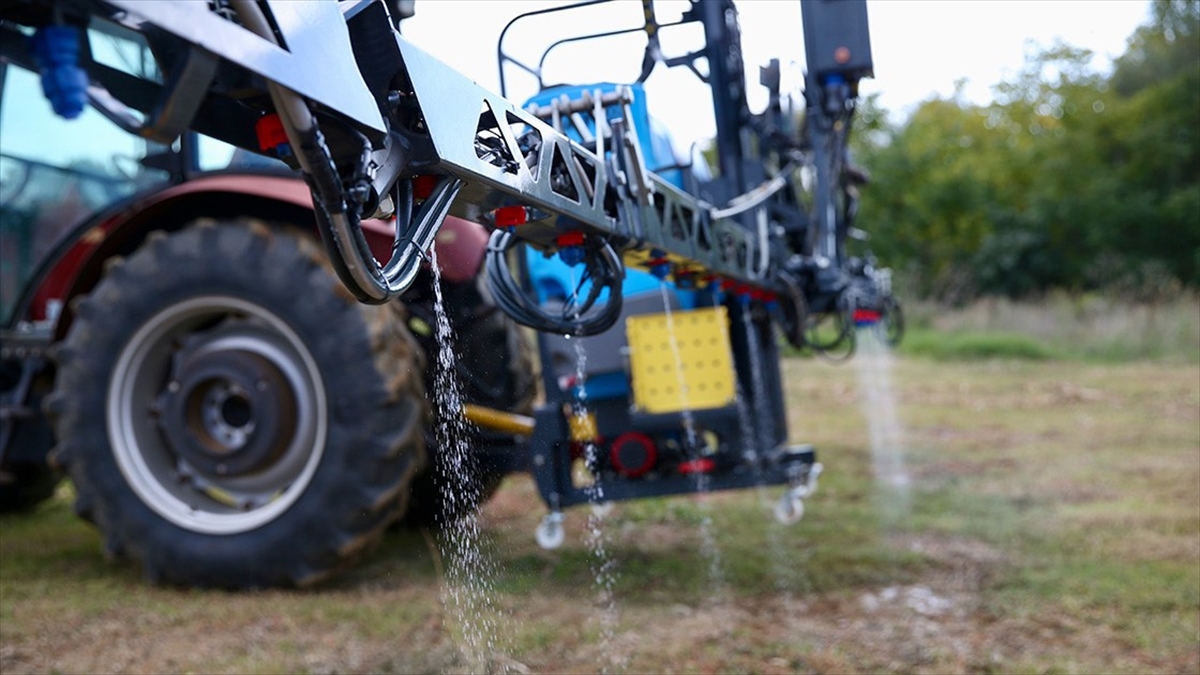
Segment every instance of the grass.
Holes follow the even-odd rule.
[[[567,543],[556,552],[537,549],[531,533],[543,510],[527,477],[513,476],[481,514],[485,548],[500,570],[494,584],[499,657],[492,667],[535,672],[854,672],[1200,672],[1200,364],[1175,361],[1112,362],[1079,358],[942,360],[901,355],[889,370],[902,433],[897,442],[911,482],[903,499],[876,479],[878,449],[874,449],[861,360],[837,366],[799,358],[784,362],[794,440],[814,443],[827,470],[802,522],[779,527],[768,516],[779,489],[625,502],[606,521],[606,548],[616,567],[616,625],[605,639],[593,570],[596,561],[585,543],[588,509],[567,511]],[[474,663],[461,651],[459,618],[446,607],[435,555],[419,533],[395,531],[356,569],[315,590],[234,594],[148,586],[130,567],[103,559],[99,534],[71,513],[69,487],[28,517],[0,516],[0,672],[472,672]],[[699,524],[710,517],[721,555],[722,596],[709,575]]]
[[[914,329],[906,334],[900,348],[903,354],[945,360],[1013,359],[1043,360],[1057,357],[1059,353],[1041,340],[1027,335],[1001,332],[967,332],[963,331],[945,332],[928,329]]]
[[[998,298],[985,299],[963,308],[948,308],[921,301],[910,301],[905,304],[906,331],[898,351],[904,355],[944,361],[962,361],[986,359],[1069,360],[1105,363],[1121,363],[1146,360],[1176,363],[1200,363],[1200,294],[1182,293],[1173,298],[1149,304],[1134,304],[1103,296],[1053,295],[1036,302],[1015,302]],[[814,357],[812,349],[797,350],[785,345],[783,352],[790,356]],[[818,335],[828,342],[834,334],[829,321],[818,326]]]
[[[1200,363],[1200,295],[1191,292],[1154,303],[1135,304],[1104,296],[1055,294],[1036,302],[1015,302],[999,298],[989,298],[960,309],[945,309],[926,303],[912,302],[905,305],[914,344],[911,353],[946,358],[1008,357],[1013,358],[1069,358],[1106,362],[1149,360]]]

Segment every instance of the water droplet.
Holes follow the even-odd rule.
[[[430,251],[430,265],[433,275],[435,329],[438,345],[434,391],[436,414],[435,437],[439,448],[434,460],[442,492],[444,512],[442,522],[447,523],[441,539],[442,556],[447,560],[447,586],[444,590],[443,601],[461,630],[463,655],[475,672],[490,672],[492,660],[506,656],[499,640],[499,625],[502,618],[493,600],[495,595],[496,563],[482,548],[482,534],[475,507],[481,501],[478,458],[469,445],[468,426],[462,413],[463,399],[456,373],[453,330],[445,310],[440,271],[435,248]]]
[[[709,511],[711,507],[707,498],[710,492],[709,477],[705,471],[692,472],[695,484],[695,492],[699,498],[699,506],[703,513],[700,524],[701,554],[707,562],[711,598],[715,604],[723,604],[728,589],[723,570],[721,550],[717,541]],[[680,395],[681,419],[685,435],[685,450],[692,461],[700,459],[700,447],[694,416],[687,397],[688,392],[680,346],[676,333],[668,286],[664,281],[659,285],[664,307],[664,318],[669,339],[669,345],[674,357],[676,380]],[[668,392],[676,391],[674,387],[667,387]]]

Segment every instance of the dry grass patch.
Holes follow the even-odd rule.
[[[891,364],[902,463],[911,480],[902,499],[877,479],[879,453],[871,450],[869,413],[855,367],[795,359],[784,364],[794,440],[815,443],[827,471],[803,521],[790,529],[774,526],[767,511],[778,491],[723,494],[702,502],[688,497],[621,503],[606,523],[607,548],[616,565],[616,622],[606,635],[585,534],[587,509],[568,511],[566,544],[557,552],[538,549],[531,533],[543,512],[528,477],[512,477],[482,512],[483,547],[497,563],[498,646],[489,667],[506,672],[819,673],[856,672],[1198,672],[1200,660],[1200,365],[1025,362],[940,363],[903,358]],[[27,518],[0,518],[0,673],[102,672],[321,673],[472,672],[454,616],[443,607],[441,581],[431,552],[420,533],[394,532],[351,573],[312,591],[235,594],[148,587],[133,570],[102,559],[98,534],[72,516],[66,494]],[[712,591],[698,525],[706,513],[712,517],[728,591],[718,598]]]

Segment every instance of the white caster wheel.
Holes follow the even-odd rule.
[[[777,503],[774,510],[776,521],[784,525],[791,525],[801,520],[804,514],[804,505],[801,497],[794,495],[792,491],[787,491]]]
[[[535,531],[535,537],[536,541],[540,547],[547,550],[551,550],[559,548],[563,544],[565,537],[565,533],[562,522],[564,517],[561,513],[555,512],[546,515],[537,527]]]
[[[609,501],[604,501],[602,502],[596,502],[591,505],[592,513],[598,518],[603,519],[608,517],[614,510],[615,506],[613,502]]]
[[[810,496],[816,491],[819,477],[823,471],[823,465],[819,463],[814,463],[810,469],[810,472],[805,486],[806,488],[805,496]]]

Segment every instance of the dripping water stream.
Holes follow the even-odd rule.
[[[605,500],[601,477],[598,472],[593,475],[593,482],[585,488],[589,504],[586,541],[591,556],[590,567],[596,586],[596,604],[599,610],[601,651],[610,661],[600,672],[607,673],[610,667],[622,668],[622,664],[613,647],[618,619],[618,610],[614,592],[616,580],[616,562],[609,552],[608,537],[605,520],[609,504]],[[586,390],[586,351],[581,340],[575,339],[574,346],[576,361],[576,389],[578,396],[575,412],[578,422],[586,427],[590,413],[588,406]],[[584,442],[584,457],[586,467],[597,467],[599,461],[597,444],[591,439]]]
[[[605,519],[610,505],[605,498],[601,473],[597,470],[592,473],[592,481],[585,489],[589,504],[586,541],[590,554],[590,569],[596,584],[596,604],[599,610],[599,620],[601,651],[609,661],[601,667],[601,673],[610,673],[610,669],[623,670],[625,665],[623,658],[614,647],[616,630],[619,622],[619,613],[614,591],[616,580],[616,560],[611,555]],[[583,340],[566,335],[566,339],[572,342],[575,358],[574,390],[576,394],[573,411],[578,425],[582,428],[589,428],[591,413],[587,392],[587,355]],[[587,439],[584,443],[584,461],[589,470],[600,465],[599,448],[594,439]],[[572,282],[572,286],[578,291],[580,284]]]
[[[722,561],[722,553],[716,538],[711,512],[709,477],[704,470],[693,471],[696,494],[701,512],[700,528],[701,554],[707,562],[708,578],[711,590],[711,598],[718,606],[727,600],[728,592]],[[690,461],[701,460],[700,445],[693,412],[688,402],[688,386],[683,370],[683,362],[675,328],[669,290],[666,281],[661,281],[659,286],[663,301],[666,326],[675,363],[675,371],[682,405],[681,416],[685,434],[685,450]]]
[[[464,402],[456,374],[456,358],[453,347],[455,338],[444,304],[439,263],[434,247],[430,252],[438,347],[436,367],[434,399],[436,406],[435,440],[437,447],[435,466],[444,506],[442,536],[440,540],[441,555],[446,562],[446,582],[443,587],[443,603],[461,632],[460,647],[470,673],[493,672],[504,660],[504,647],[499,640],[501,616],[494,602],[497,567],[494,559],[483,551],[480,523],[474,506],[482,501],[478,461],[469,444],[467,422],[463,413]]]
[[[899,421],[895,396],[891,382],[892,356],[877,327],[857,330],[858,351],[854,359],[861,393],[860,399],[863,413],[867,421],[873,468],[881,496],[880,507],[883,521],[890,526],[898,526],[906,521],[910,507],[910,476],[906,466],[902,426]]]
[[[782,600],[785,611],[792,616],[796,615],[798,576],[804,574],[789,556],[784,540],[784,525],[771,516],[766,534],[771,573],[774,587]],[[761,507],[766,514],[772,513],[775,501],[767,487],[763,469],[764,453],[768,450],[758,438],[762,426],[755,424],[750,412],[747,400],[738,380],[737,400],[740,430],[745,443],[744,455],[752,464],[755,478],[757,498]],[[766,385],[763,378],[761,355],[758,349],[748,349],[753,401],[766,401]],[[755,334],[750,313],[745,310],[741,315],[744,333],[751,340]]]

